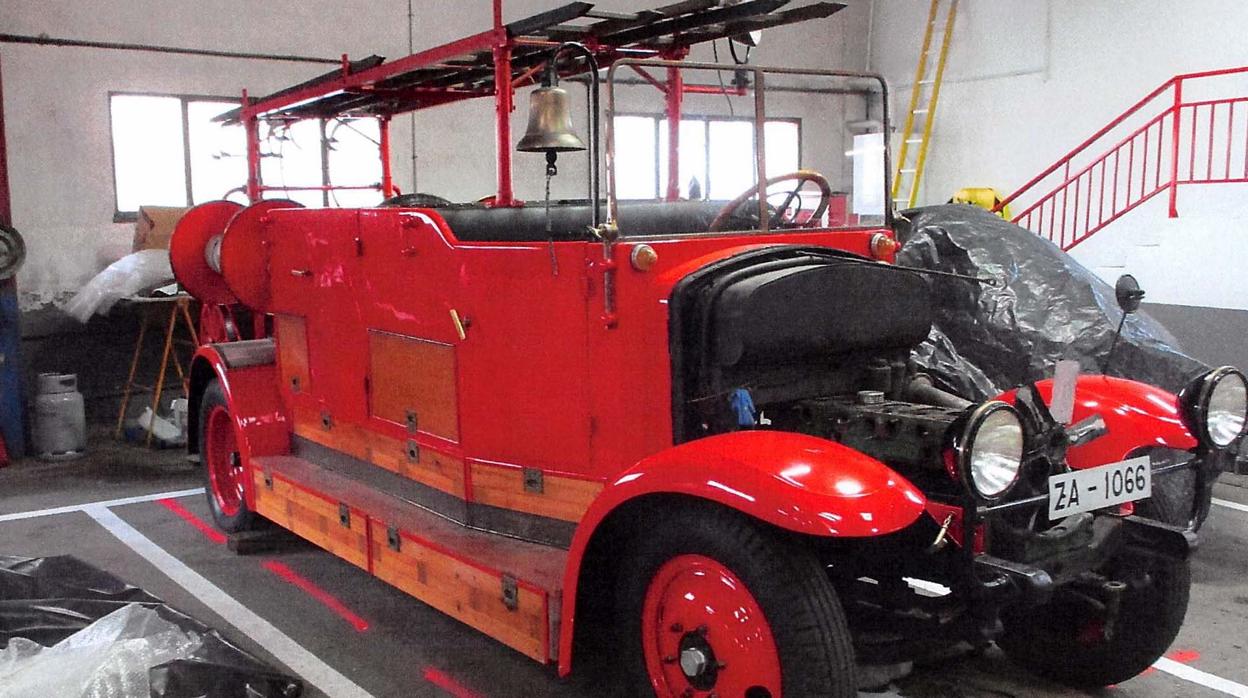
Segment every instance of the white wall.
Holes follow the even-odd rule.
[[[29,256],[20,278],[26,309],[69,295],[103,266],[129,251],[132,225],[111,223],[114,206],[108,112],[109,91],[237,96],[244,87],[259,96],[326,71],[329,66],[5,44],[0,45],[14,222],[28,242]],[[407,0],[376,0],[372,2],[203,0],[197,2],[44,0],[0,3],[0,26],[9,33],[219,49],[324,56],[381,54],[392,58],[407,54]],[[491,194],[495,178],[492,101],[482,100],[423,111],[415,116],[418,188],[460,200]],[[832,19],[769,31],[754,63],[861,69],[865,64],[869,2],[860,0]],[[416,0],[415,50],[488,29],[492,18],[489,1]],[[829,114],[802,98],[775,98],[771,114],[804,116],[805,160],[831,162],[846,148],[818,125]],[[410,190],[412,148],[407,121],[397,119],[393,126],[395,174],[402,189]],[[519,197],[540,196],[541,158],[519,156],[514,164]],[[505,20],[513,20],[557,6],[561,0],[514,0],[505,4]],[[572,162],[558,195],[580,195],[578,165]],[[513,142],[523,131],[528,96],[521,93],[513,123]],[[638,3],[612,0],[598,3],[600,9],[635,10]],[[692,57],[709,61],[710,49],[698,49]],[[712,101],[704,111],[727,110]],[[654,111],[662,109],[656,92],[651,103]],[[832,108],[831,118],[840,118],[841,107]]]
[[[920,203],[938,203],[965,186],[991,186],[1007,193],[1020,186],[1152,90],[1176,74],[1248,64],[1243,32],[1248,28],[1248,2],[1234,0],[961,0]],[[1124,271],[1135,273],[1149,291],[1149,302],[1248,309],[1248,279],[1233,264],[1248,252],[1248,186],[1216,185],[1182,188],[1179,195],[1180,219],[1168,220],[1159,200],[1132,212],[1074,249],[1074,256],[1111,279]],[[907,106],[928,5],[925,0],[874,0],[871,67],[886,74],[895,92],[894,109],[902,117]],[[1237,96],[1248,96],[1248,80],[1240,80]]]

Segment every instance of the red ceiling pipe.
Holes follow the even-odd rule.
[[[679,169],[680,129],[682,114],[684,88],[683,77],[679,68],[670,67],[667,72],[666,109],[667,113],[669,138],[668,143],[668,180],[666,184],[666,201],[677,201],[680,196],[679,184],[680,180]]]

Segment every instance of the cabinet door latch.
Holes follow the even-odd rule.
[[[504,574],[501,579],[502,600],[506,608],[510,611],[516,611],[519,605],[518,584],[516,578],[510,575]]]
[[[540,494],[544,493],[544,477],[542,471],[534,468],[523,468],[523,486],[525,492]]]

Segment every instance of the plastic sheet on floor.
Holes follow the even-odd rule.
[[[220,698],[243,696],[294,698],[302,693],[302,682],[271,668],[257,658],[228,642],[216,631],[164,604],[157,598],[73,557],[28,558],[0,556],[0,698],[15,698],[38,695],[90,698],[148,697],[157,698]]]

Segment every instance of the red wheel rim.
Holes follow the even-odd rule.
[[[212,496],[221,512],[227,516],[236,516],[242,508],[244,480],[243,468],[237,447],[233,421],[226,407],[219,405],[213,408],[208,416],[205,432],[204,455]]]
[[[666,562],[658,571],[648,587],[644,601],[642,624],[644,658],[652,686],[658,696],[690,696],[716,694],[720,696],[767,695],[777,698],[781,695],[781,676],[778,652],[770,627],[757,601],[740,579],[719,562],[701,555],[681,555]]]

